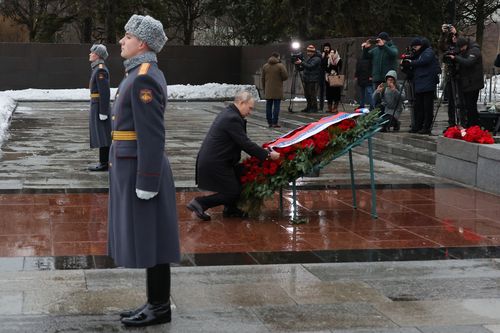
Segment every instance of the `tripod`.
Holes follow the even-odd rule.
[[[443,89],[443,92],[439,100],[430,128],[432,130],[433,127],[444,98],[444,94],[450,87],[451,96],[447,96],[453,98],[454,106],[455,110],[454,111],[455,115],[456,123],[464,126],[462,109],[463,109],[460,93],[457,74],[456,73],[456,68],[452,68],[454,69],[447,74],[451,78],[447,79],[447,80]]]
[[[290,100],[288,108],[288,112],[293,113],[294,99],[296,96],[296,85],[299,78],[302,85],[303,86],[304,86],[302,73],[301,72],[297,67],[295,64],[293,67],[293,71],[291,83],[290,92]]]

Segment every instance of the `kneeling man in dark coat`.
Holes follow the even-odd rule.
[[[235,95],[234,103],[231,104],[217,116],[209,130],[198,154],[196,169],[196,180],[200,189],[217,192],[207,196],[195,197],[186,207],[195,213],[198,218],[206,221],[210,220],[210,216],[204,211],[210,208],[221,205],[225,205],[223,217],[243,217],[243,212],[236,207],[241,191],[241,184],[239,178],[238,167],[242,151],[261,160],[270,159],[276,160],[281,156],[278,152],[266,150],[250,140],[246,132],[246,117],[250,115],[254,108],[255,101],[252,95],[246,91],[241,91]]]

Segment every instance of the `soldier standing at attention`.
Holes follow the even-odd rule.
[[[110,95],[109,72],[104,62],[108,55],[106,47],[101,44],[95,44],[90,48],[89,60],[91,63],[92,72],[89,85],[90,91],[90,106],[89,121],[90,143],[90,148],[99,148],[99,162],[96,166],[88,167],[89,171],[108,171],[109,149],[111,142],[111,126],[109,118]]]
[[[170,263],[179,262],[180,257],[175,188],[169,161],[165,154],[165,136],[164,117],[167,101],[167,84],[162,71],[158,68],[156,55],[162,48],[167,40],[161,22],[149,16],[133,15],[125,26],[125,35],[120,41],[122,57],[126,59],[124,63],[126,75],[120,84],[112,110],[112,143],[110,153],[109,176],[110,181],[109,206],[108,252],[118,266],[129,268],[146,268],[147,302],[135,310],[121,312],[121,322],[127,326],[148,326],[171,321],[170,292]]]

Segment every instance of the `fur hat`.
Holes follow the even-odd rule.
[[[311,44],[312,45],[308,45],[306,51],[309,52],[315,52],[316,50],[315,46]]]
[[[381,32],[378,34],[378,38],[382,39],[386,41],[389,41],[390,39],[389,34],[385,32]]]
[[[106,46],[102,44],[95,44],[90,48],[90,52],[97,54],[100,58],[105,59],[108,57],[108,54]]]
[[[126,24],[124,28],[125,32],[129,33],[133,35],[139,39],[145,42],[152,51],[156,53],[160,52],[164,45],[168,39],[164,32],[162,23],[150,16],[145,16],[133,14],[130,18]]]

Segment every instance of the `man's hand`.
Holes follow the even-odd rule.
[[[297,59],[297,61],[293,64],[298,65],[299,65],[303,62],[299,59]]]
[[[377,38],[377,42],[376,45],[379,46],[384,46],[385,44],[385,40],[380,38]]]
[[[384,83],[380,83],[382,84],[379,84],[376,90],[377,92],[381,93],[383,91],[384,87]]]
[[[369,41],[370,40],[366,40],[365,42],[361,44],[362,48],[369,48],[371,45]]]
[[[154,197],[159,193],[157,192],[145,191],[138,189],[136,189],[136,193],[137,197],[144,200],[148,200]]]
[[[280,157],[280,153],[277,152],[273,150],[271,151],[270,152],[269,157],[273,160],[279,159]]]
[[[108,116],[107,115],[99,114],[99,118],[102,122],[103,121],[108,119]]]

